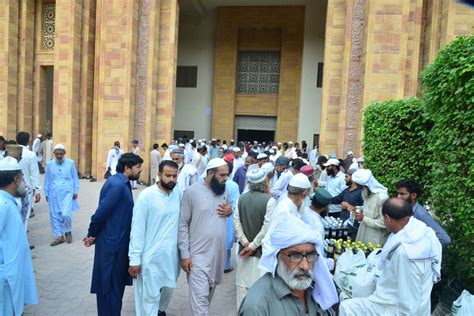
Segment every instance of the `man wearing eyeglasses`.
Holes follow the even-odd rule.
[[[319,254],[317,250],[321,248],[322,238],[319,233],[307,224],[293,215],[287,214],[273,219],[271,226],[265,238],[268,242],[263,242],[263,254],[258,267],[266,273],[258,281],[253,284],[239,309],[239,315],[245,316],[262,315],[336,315],[331,307],[338,302],[336,290],[330,276],[326,261]]]

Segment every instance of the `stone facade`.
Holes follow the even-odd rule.
[[[328,2],[325,45],[325,67],[322,104],[320,148],[322,153],[335,152],[342,158],[347,150],[354,150],[357,156],[361,154],[362,127],[361,122],[363,106],[372,101],[379,101],[416,96],[419,86],[418,75],[443,47],[458,35],[468,35],[474,32],[474,10],[456,1],[440,0],[386,0],[382,1],[334,0]]]
[[[119,140],[126,152],[131,139],[138,138],[145,162],[144,175],[146,180],[148,153],[153,142],[167,142],[172,138],[174,110],[179,18],[179,2],[175,0],[5,0],[0,3],[0,134],[11,140],[20,129],[32,133],[44,132],[47,125],[46,111],[47,69],[54,68],[52,119],[52,132],[55,143],[65,143],[70,157],[76,161],[80,174],[91,174],[101,178],[105,170],[106,156],[114,141]],[[362,134],[361,111],[370,101],[415,96],[419,88],[418,74],[435,58],[437,52],[459,35],[472,34],[474,26],[474,10],[455,1],[443,0],[328,0],[327,5],[320,145],[322,153],[337,152],[341,157],[346,150],[354,150],[360,155]],[[299,108],[304,7],[267,7],[218,7],[217,30],[215,48],[214,91],[212,127],[212,136],[226,139],[233,138],[236,115],[276,118],[276,138],[283,141],[296,140]],[[235,94],[237,54],[239,50],[281,51],[279,94],[255,95]],[[44,23],[44,8],[55,6],[54,28],[50,30],[51,20]],[[43,41],[45,30],[54,35],[54,42],[49,37],[47,46]]]

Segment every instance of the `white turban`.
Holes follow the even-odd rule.
[[[374,177],[372,173],[369,169],[359,169],[352,174],[352,181],[360,185],[362,185],[367,186],[372,193],[388,192],[386,191],[388,191],[386,187],[379,183]]]
[[[263,252],[258,267],[265,272],[270,272],[274,277],[278,261],[277,256],[280,250],[303,243],[312,243],[319,252],[323,250],[323,241],[320,233],[295,216],[290,214],[282,214],[274,218],[262,244]],[[314,262],[313,273],[314,287],[312,293],[313,298],[324,310],[328,309],[339,301],[334,283],[330,274],[326,260],[320,252],[320,257]]]

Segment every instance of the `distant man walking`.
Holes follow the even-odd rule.
[[[171,299],[172,289],[176,287],[176,281],[179,275],[178,236],[178,227],[180,212],[180,191],[176,188],[178,165],[171,161],[163,161],[159,167],[157,183],[145,189],[139,196],[134,206],[130,241],[129,254],[130,263],[129,272],[132,278],[136,278],[135,287],[135,313],[140,316],[155,315],[164,315]]]
[[[108,152],[107,165],[107,170],[110,171],[111,176],[116,174],[116,167],[118,163],[118,161],[120,157],[123,153],[123,151],[120,147],[120,142],[115,140],[114,145]]]
[[[230,200],[226,193],[226,183],[229,172],[227,163],[222,158],[215,158],[209,161],[206,170],[206,177],[204,181],[194,184],[185,191],[182,201],[179,229],[179,247],[181,258],[181,266],[187,274],[189,289],[189,315],[207,315],[212,297],[217,285],[222,282],[226,257],[226,217],[232,214]]]
[[[133,207],[133,196],[131,191],[130,180],[138,180],[141,172],[142,158],[132,153],[126,153],[121,156],[117,165],[117,173],[109,178],[101,189],[98,208],[91,219],[87,236],[83,240],[86,247],[96,244],[95,250],[91,292],[97,294],[97,307],[99,316],[111,316],[120,315],[124,290],[126,285],[131,285],[132,281],[128,273],[129,262],[128,255]]]
[[[44,191],[46,200],[49,205],[51,226],[56,239],[51,243],[51,246],[56,246],[64,242],[72,243],[72,212],[79,210],[79,206],[77,202],[79,187],[79,181],[77,171],[73,160],[65,158],[66,151],[65,146],[61,144],[57,144],[54,148],[53,152],[55,159],[47,163],[44,184]]]
[[[155,185],[159,167],[159,166],[161,162],[161,155],[158,149],[159,145],[155,143],[152,148],[153,148],[151,152],[150,153],[150,177],[151,181],[150,185]]]

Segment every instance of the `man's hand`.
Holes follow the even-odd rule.
[[[41,197],[40,193],[36,193],[35,196],[35,203],[39,203],[41,199]]]
[[[78,196],[78,194],[74,194],[73,196],[73,200],[76,200]]]
[[[128,272],[132,278],[136,279],[139,273],[140,275],[141,270],[141,266],[139,265],[137,266],[129,266]]]
[[[220,204],[217,209],[217,212],[220,217],[226,217],[232,214],[232,209],[230,205],[231,204]]]
[[[360,212],[354,212],[354,216],[356,220],[361,221],[363,221],[364,215],[364,213]]]
[[[94,237],[90,237],[88,236],[84,238],[83,241],[85,247],[89,247],[95,244],[95,242],[96,238]]]
[[[255,253],[256,250],[251,248],[248,246],[246,246],[239,254],[239,256],[243,259],[247,258]]]
[[[192,262],[191,258],[186,258],[188,259],[181,259],[181,265],[182,269],[187,273],[190,273],[191,271],[192,266]]]
[[[354,211],[355,211],[355,207],[348,203],[349,202],[344,201],[340,204],[342,209],[345,209],[349,211],[349,212]]]

